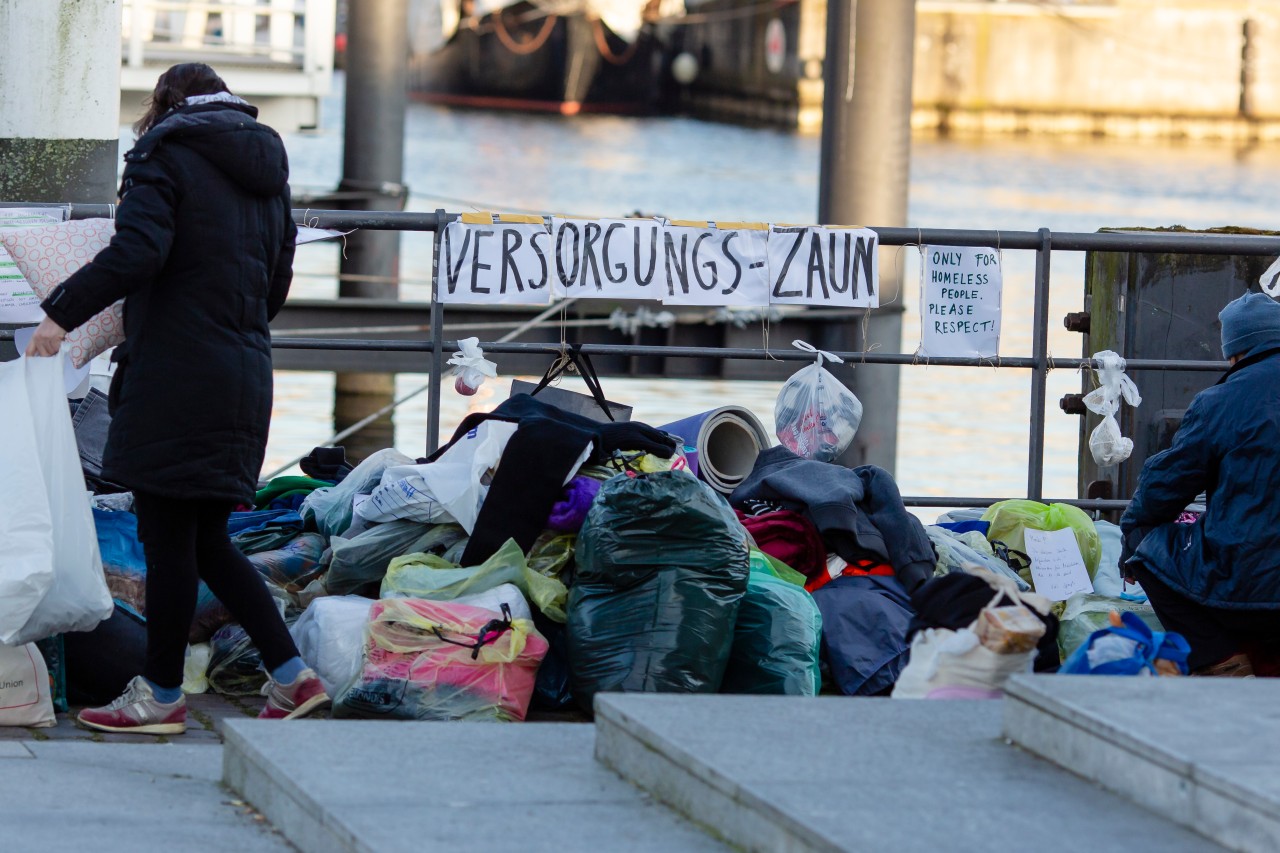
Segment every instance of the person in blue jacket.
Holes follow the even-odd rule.
[[[1188,662],[1193,674],[1228,675],[1272,674],[1280,655],[1280,459],[1280,303],[1261,293],[1250,292],[1228,304],[1220,313],[1222,352],[1232,366],[1218,383],[1195,396],[1170,447],[1146,460],[1133,498],[1120,523],[1126,539],[1121,565],[1126,578],[1139,580],[1164,628],[1182,634],[1192,647]],[[1206,511],[1193,524],[1175,523],[1181,513],[1202,491],[1206,496]]]

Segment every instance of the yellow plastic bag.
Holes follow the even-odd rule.
[[[1024,530],[1029,527],[1037,530],[1050,531],[1070,528],[1074,533],[1091,580],[1097,571],[1102,551],[1099,537],[1094,523],[1084,511],[1068,504],[1045,504],[1031,500],[1019,499],[1000,502],[989,507],[980,519],[990,523],[987,535],[988,541],[1002,543],[1013,550],[1026,554]],[[1032,584],[1029,566],[1015,566],[1023,579]]]
[[[489,590],[503,583],[512,583],[546,616],[553,621],[563,623],[566,619],[567,588],[558,578],[545,576],[530,568],[518,544],[513,540],[509,540],[480,566],[459,568],[436,556],[422,553],[410,554],[392,560],[381,586],[381,596],[416,598],[444,601]]]

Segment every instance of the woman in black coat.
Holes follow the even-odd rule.
[[[148,648],[145,671],[114,704],[80,713],[81,723],[100,730],[171,734],[185,729],[185,703],[180,689],[186,642],[201,577],[250,635],[273,677],[263,717],[298,717],[329,702],[313,672],[305,669],[263,580],[227,537],[227,520],[236,504],[251,503],[264,457],[272,404],[272,365],[268,322],[279,310],[289,290],[297,230],[292,220],[286,151],[276,131],[256,121],[257,109],[233,95],[209,65],[188,62],[161,74],[145,116],[134,126],[140,137],[125,157],[116,232],[109,246],[52,292],[42,305],[46,314],[26,354],[55,355],[65,335],[123,296],[125,339],[112,356],[117,365],[110,389],[111,425],[104,453],[102,478],[132,488],[148,569],[146,592]]]

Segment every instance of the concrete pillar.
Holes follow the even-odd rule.
[[[408,26],[408,0],[350,0],[347,22],[346,93],[345,102],[343,178],[338,189],[365,194],[354,207],[375,210],[401,210],[407,193],[402,184],[407,76]],[[400,235],[396,231],[361,230],[349,235],[341,267],[340,297],[398,299]],[[345,373],[336,375],[334,423],[336,433],[392,402],[394,395],[394,373]],[[395,442],[391,413],[350,436],[346,443],[349,459],[360,459]]]
[[[828,36],[824,76],[824,117],[821,150],[819,221],[825,224],[895,226],[906,225],[908,205],[913,62],[916,5],[914,0],[830,0],[828,7]],[[864,417],[852,447],[840,460],[846,464],[874,464],[893,472],[896,464],[899,372],[898,366],[857,366],[852,387],[864,405]],[[872,315],[865,338],[858,341],[859,348],[875,348],[882,352],[898,352],[901,347],[902,306],[899,291],[902,269],[900,249],[882,249],[879,261],[881,309]]]
[[[119,158],[119,103],[122,9],[120,0],[3,0],[0,4],[0,164],[0,201],[110,203],[115,201]]]

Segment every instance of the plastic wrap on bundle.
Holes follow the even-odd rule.
[[[331,558],[324,586],[333,595],[360,594],[376,597],[390,562],[397,557],[417,553],[441,554],[454,545],[467,539],[465,532],[458,524],[425,525],[414,521],[397,520],[373,526],[351,538],[333,537],[330,542]]]
[[[603,691],[713,693],[720,688],[733,638],[733,627],[748,580],[748,536],[724,499],[707,485],[678,471],[632,477],[617,477],[605,484],[590,511],[577,543],[577,576],[570,597],[568,631],[574,697],[583,709],[590,710],[595,693]]]
[[[290,633],[304,662],[317,674],[329,696],[334,696],[355,678],[361,666],[366,627],[373,600],[353,595],[320,598],[311,603],[290,629]]]
[[[1084,562],[1091,579],[1096,573],[1101,555],[1101,546],[1097,530],[1092,520],[1083,510],[1068,504],[1047,505],[1033,500],[1016,499],[994,503],[982,514],[982,520],[990,522],[987,537],[990,542],[999,542],[1024,554],[1026,550],[1024,530],[1029,527],[1037,530],[1050,531],[1070,528],[1074,533]],[[1022,578],[1030,584],[1032,580],[1029,569],[1018,571]]]
[[[267,680],[267,674],[262,668],[262,657],[243,628],[237,624],[229,624],[217,629],[210,642],[212,648],[207,671],[208,684],[215,692],[227,695],[257,695]]]
[[[802,587],[763,572],[752,571],[735,622],[733,644],[721,687],[723,693],[794,695],[817,696],[821,683],[820,671],[821,613],[811,595]]]
[[[565,605],[569,591],[558,579],[544,576],[530,569],[518,544],[513,540],[509,540],[482,565],[471,567],[457,567],[438,557],[424,554],[411,554],[392,560],[379,593],[384,597],[420,598],[446,601],[492,589],[501,584],[512,583],[547,617],[558,622],[565,622]]]
[[[374,602],[365,636],[364,654],[360,674],[335,699],[333,716],[417,720],[524,720],[531,699],[538,667],[549,646],[530,621],[456,603],[410,599],[391,599]]]
[[[357,495],[371,493],[380,483],[384,471],[389,467],[414,464],[411,458],[393,449],[383,449],[372,454],[352,470],[340,483],[333,487],[317,489],[307,496],[299,510],[304,520],[313,523],[319,532],[327,536],[338,536],[346,532],[352,521],[354,500]]]

